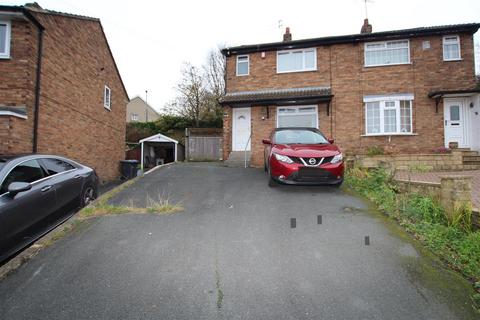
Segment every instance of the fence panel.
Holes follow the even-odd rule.
[[[192,137],[188,137],[188,161],[215,161],[222,160],[222,137],[208,136],[196,136]]]

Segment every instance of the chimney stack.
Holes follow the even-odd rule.
[[[290,33],[290,29],[291,28],[287,27],[285,32],[283,36],[283,40],[284,42],[291,41],[292,39],[292,34]]]
[[[364,23],[361,29],[361,34],[370,33],[372,33],[372,26],[373,25],[369,24],[368,19],[364,19]]]

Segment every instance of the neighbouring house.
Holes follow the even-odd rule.
[[[293,40],[288,27],[282,42],[248,45],[226,48],[221,51],[226,58],[226,94],[221,102],[224,107],[224,159],[238,157],[239,152],[250,151],[252,166],[263,166],[264,157],[262,141],[276,127],[302,126],[317,127],[327,136],[333,139],[348,154],[365,154],[370,146],[377,146],[392,154],[407,153],[426,153],[455,141],[459,147],[480,150],[480,88],[476,86],[473,37],[480,24],[466,24],[418,28],[383,32],[372,32],[372,27],[366,18],[360,34],[297,40]]]
[[[127,123],[132,122],[152,122],[157,120],[160,116],[158,112],[154,109],[146,102],[141,98],[137,96],[131,100],[127,105],[127,109],[126,118]]]
[[[45,153],[66,156],[94,168],[103,182],[119,177],[119,161],[125,158],[125,122],[126,106],[129,99],[99,19],[43,9],[36,3],[21,6],[0,6],[0,154],[35,153]]]

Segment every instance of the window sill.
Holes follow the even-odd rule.
[[[380,133],[378,134],[364,134],[360,136],[363,137],[368,137],[385,136],[416,136],[419,134],[415,133]]]
[[[283,74],[296,73],[311,72],[315,72],[319,70],[317,69],[311,69],[307,70],[303,70],[287,71],[279,71],[277,70],[276,74]]]
[[[0,60],[10,60],[11,58],[11,56],[10,55],[6,56],[7,55],[0,55]]]
[[[249,76],[249,74],[236,74],[236,77],[244,77]]]
[[[461,61],[464,59],[460,58],[458,59],[443,59],[444,62],[450,62]]]
[[[362,67],[367,68],[384,67],[393,66],[410,65],[412,65],[412,63],[410,62],[406,62],[408,63],[401,63],[387,64],[371,65],[365,65]]]
[[[15,112],[9,111],[0,111],[0,116],[12,116],[17,117],[23,119],[28,119],[27,115],[23,115]]]

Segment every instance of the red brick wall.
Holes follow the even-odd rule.
[[[473,37],[465,33],[461,38],[462,61],[443,62],[442,36],[435,36],[410,39],[410,52],[411,64],[405,65],[374,67],[364,67],[364,44],[343,44],[317,47],[317,71],[281,74],[276,74],[276,51],[267,52],[264,59],[259,52],[250,54],[250,76],[235,77],[236,56],[227,57],[227,92],[250,91],[265,89],[317,86],[330,86],[334,97],[331,103],[331,117],[326,116],[326,107],[319,106],[320,129],[335,139],[337,144],[347,153],[365,153],[369,146],[376,145],[384,147],[386,151],[401,153],[427,152],[434,148],[444,146],[443,129],[443,105],[439,104],[439,112],[435,114],[435,102],[426,95],[432,90],[469,88],[475,85],[474,70]],[[365,127],[363,96],[368,95],[392,94],[395,93],[414,93],[413,114],[413,130],[416,135],[410,136],[394,136],[364,137]],[[252,164],[263,165],[263,157],[261,139],[274,127],[274,123],[259,122],[256,108],[252,108]],[[231,136],[225,136],[224,143],[225,154],[230,149]],[[427,50],[422,49],[423,40],[429,40],[431,49]],[[231,130],[230,119],[224,122],[224,131]],[[270,117],[274,117],[275,108],[271,108]]]
[[[27,119],[23,119],[11,116],[0,116],[0,154],[28,153],[32,151],[34,100],[34,92],[36,76],[37,46],[37,38],[38,30],[34,25],[26,21],[16,19],[11,21],[11,44],[10,59],[0,59],[0,106],[25,106],[27,110]]]
[[[35,14],[38,20],[45,26],[44,41],[44,51],[42,63],[42,78],[40,106],[38,152],[58,154],[71,158],[96,169],[102,181],[112,180],[119,176],[119,161],[123,159],[125,154],[126,106],[128,98],[122,86],[120,78],[116,70],[99,22],[48,14]],[[109,86],[112,92],[111,111],[103,107],[103,93],[105,85]]]

